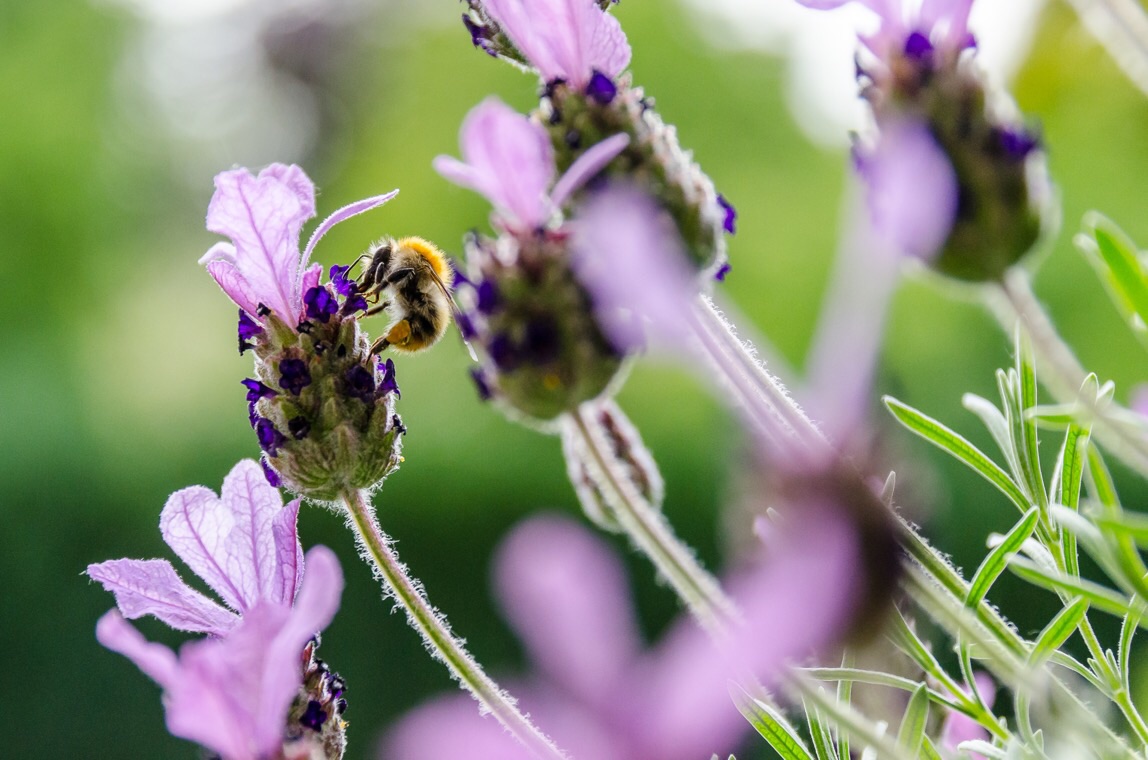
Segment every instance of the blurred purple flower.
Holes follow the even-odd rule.
[[[877,145],[871,152],[858,157],[859,170],[868,187],[868,202],[875,231],[898,251],[927,261],[937,254],[948,236],[957,213],[958,189],[956,174],[947,156],[924,125],[913,121],[903,120],[883,125]]]
[[[227,609],[184,583],[168,560],[114,560],[88,566],[87,573],[115,595],[119,610],[110,611],[98,624],[97,637],[103,645],[128,657],[164,689],[168,728],[174,735],[193,740],[232,760],[266,757],[281,744],[288,710],[303,680],[300,656],[307,641],[328,624],[337,610],[343,582],[338,562],[331,550],[317,546],[307,554],[308,572],[304,580],[304,559],[295,528],[299,499],[284,506],[277,490],[267,484],[260,465],[243,459],[224,480],[221,498],[205,487],[189,487],[173,494],[162,511],[160,525],[166,543],[223,599]],[[178,658],[168,647],[148,642],[124,618],[136,619],[149,613],[176,629],[209,634],[212,638],[183,645]]]
[[[641,653],[630,599],[619,560],[598,538],[569,520],[553,516],[530,519],[515,529],[502,546],[496,561],[495,585],[504,611],[537,668],[532,681],[516,691],[541,726],[575,757],[599,760],[691,760],[717,752],[726,757],[749,727],[729,698],[729,679],[753,675],[773,685],[785,664],[834,641],[850,617],[859,555],[857,535],[848,523],[816,509],[792,513],[801,520],[780,540],[770,540],[765,562],[731,583],[748,624],[732,634],[721,651],[691,619],[678,622],[655,650]],[[480,719],[467,699],[447,696],[416,709],[405,717],[386,739],[380,757],[414,760],[460,756],[475,760],[516,760],[527,756],[493,721]]]
[[[985,759],[982,754],[974,752],[958,752],[959,743],[976,740],[990,741],[989,731],[975,720],[959,712],[949,712],[944,721],[940,735],[941,751],[948,757],[955,758],[960,757]],[[991,677],[987,673],[979,672],[974,675],[977,690],[986,706],[991,709],[995,700],[996,686]],[[972,692],[966,686],[966,693]]]
[[[879,58],[886,59],[891,51],[902,52],[912,55],[923,55],[935,49],[954,51],[973,45],[973,41],[968,29],[968,18],[973,0],[922,0],[919,4],[910,0],[797,0],[800,4],[813,9],[828,10],[840,7],[850,2],[857,2],[875,13],[880,23],[877,33],[861,39]]]
[[[514,231],[526,233],[545,226],[570,195],[611,161],[629,143],[629,137],[623,134],[615,135],[598,143],[581,155],[555,184],[556,171],[550,139],[542,126],[515,111],[495,97],[489,97],[469,112],[460,129],[460,145],[463,161],[444,155],[437,156],[432,165],[445,179],[478,192],[490,201],[503,225]]]
[[[573,223],[574,231],[571,263],[576,275],[592,294],[596,320],[619,350],[628,351],[644,348],[648,341],[661,348],[676,348],[686,344],[691,326],[691,307],[699,292],[698,281],[689,268],[681,240],[673,220],[646,195],[633,188],[613,187],[596,194],[583,205]]]
[[[260,305],[267,307],[288,325],[294,326],[302,319],[304,312],[303,295],[318,285],[322,269],[320,265],[308,266],[311,252],[318,241],[335,224],[387,202],[397,194],[397,190],[350,204],[338,210],[320,224],[303,251],[299,250],[299,236],[303,224],[315,215],[315,193],[313,185],[302,169],[294,165],[273,164],[254,176],[246,169],[234,169],[215,176],[215,191],[208,208],[206,224],[208,230],[229,237],[232,243],[216,243],[200,260],[227,295],[252,318],[262,320]]]
[[[580,91],[585,91],[595,78],[595,72],[613,81],[630,62],[631,49],[617,19],[603,10],[595,0],[483,0],[484,7],[518,49],[538,71],[545,83],[561,80]]]

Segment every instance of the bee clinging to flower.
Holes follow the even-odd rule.
[[[430,347],[442,337],[458,309],[451,292],[454,281],[454,272],[445,256],[433,243],[418,237],[406,237],[401,239],[387,238],[376,244],[359,259],[369,259],[356,283],[358,291],[370,305],[364,316],[385,313],[392,319],[383,336],[372,343],[371,354],[378,354],[390,347],[399,352],[414,353]]]

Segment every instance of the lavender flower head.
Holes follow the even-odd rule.
[[[858,163],[876,195],[916,200],[908,208],[926,211],[925,225],[911,221],[912,213],[900,214],[895,235],[909,237],[908,253],[926,259],[934,269],[946,275],[966,281],[996,280],[1031,249],[1038,238],[1052,198],[1038,137],[997,105],[1006,100],[1001,93],[991,92],[974,62],[975,40],[967,27],[972,0],[855,0],[874,12],[879,24],[876,33],[860,37],[868,55],[858,56],[858,78],[862,96],[871,106],[880,135],[872,148],[858,147]],[[891,204],[879,198],[872,203],[875,227],[888,226],[896,212]],[[918,199],[939,191],[950,175],[956,189],[945,193],[955,200],[931,206]],[[934,232],[911,229],[935,224],[953,209],[946,234],[933,243]],[[807,7],[824,10],[840,7],[851,0],[796,0]],[[881,180],[865,167],[883,163],[889,169]],[[937,149],[933,151],[921,134],[927,134]],[[947,160],[948,169],[938,160],[937,151]],[[921,164],[913,172],[914,156],[920,157]]]
[[[331,268],[331,283],[321,284],[322,266],[308,264],[313,248],[335,224],[388,202],[398,191],[362,200],[342,207],[317,226],[304,250],[298,248],[301,226],[315,214],[314,187],[299,167],[275,164],[254,176],[244,168],[225,172],[216,177],[216,190],[208,209],[208,229],[231,237],[231,243],[217,243],[202,260],[210,273],[240,309],[239,331],[240,351],[251,349],[255,356],[255,377],[245,380],[250,421],[264,455],[263,463],[269,481],[315,499],[331,500],[346,490],[376,486],[399,463],[400,429],[394,410],[397,388],[392,379],[389,385],[370,355],[370,341],[359,329],[358,317],[367,306],[342,267]]]
[[[277,491],[266,483],[259,464],[243,459],[226,477],[220,497],[204,487],[186,488],[171,495],[161,514],[160,528],[166,542],[223,600],[222,606],[186,584],[167,560],[113,560],[88,566],[87,573],[115,595],[118,608],[103,616],[96,629],[101,644],[128,657],[164,689],[168,729],[175,735],[195,741],[230,760],[256,760],[283,752],[284,744],[321,747],[342,745],[342,725],[337,719],[315,731],[298,722],[295,707],[321,697],[304,688],[302,658],[308,641],[329,623],[338,607],[343,584],[339,563],[331,551],[319,546],[304,555],[295,530],[299,499],[284,506]],[[162,645],[150,643],[125,620],[152,615],[178,630],[208,634],[210,638],[183,645],[178,655]]]
[[[558,177],[552,149],[543,127],[492,98],[475,107],[465,120],[460,135],[462,160],[440,155],[433,164],[445,178],[481,193],[493,203],[497,240],[475,236],[467,242],[466,287],[457,294],[468,330],[483,357],[481,386],[514,413],[544,422],[603,392],[618,370],[621,358],[601,333],[591,315],[585,294],[569,271],[568,236],[561,209],[573,193],[619,153],[630,138],[618,134],[587,150],[562,176]]]

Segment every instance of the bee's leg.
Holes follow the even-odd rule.
[[[364,312],[363,316],[366,317],[372,316],[384,312],[392,303],[388,301],[383,302],[383,303],[373,306]]]
[[[411,336],[411,325],[407,319],[402,319],[391,328],[386,335],[376,340],[371,349],[371,354],[374,355],[380,353],[390,345],[404,346],[409,340]]]

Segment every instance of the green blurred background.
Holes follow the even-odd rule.
[[[171,556],[157,533],[158,513],[170,491],[192,484],[218,485],[237,459],[258,454],[239,381],[250,373],[250,358],[235,355],[234,308],[195,262],[216,239],[202,228],[215,171],[282,158],[301,162],[320,188],[320,217],[350,200],[401,187],[398,201],[337,228],[316,252],[324,263],[347,262],[382,234],[419,234],[456,253],[465,230],[485,224],[488,209],[478,197],[450,186],[429,169],[434,154],[457,153],[457,127],[468,109],[492,92],[523,110],[532,106],[535,81],[473,50],[452,0],[337,4],[308,21],[246,21],[288,87],[282,109],[267,116],[198,103],[168,84],[144,52],[171,44],[155,31],[172,22],[108,2],[6,0],[0,7],[0,442],[0,665],[9,713],[0,755],[24,758],[197,757],[196,748],[165,733],[158,689],[129,663],[95,644],[92,627],[113,599],[80,574],[88,563],[111,558]],[[634,46],[632,72],[741,215],[731,250],[734,272],[722,288],[786,360],[799,367],[812,334],[836,241],[848,155],[814,146],[798,131],[785,106],[784,61],[761,54],[717,50],[701,36],[697,17],[675,2],[626,1],[616,11]],[[381,522],[431,595],[494,675],[519,672],[522,654],[490,602],[487,567],[492,548],[512,523],[542,508],[577,513],[557,442],[512,424],[475,397],[459,342],[451,338],[432,353],[398,361],[407,436],[404,466],[375,498]],[[1142,177],[1148,176],[1148,101],[1126,81],[1066,7],[1053,2],[1042,15],[1036,46],[1012,88],[1023,110],[1041,123],[1064,204],[1064,228],[1038,276],[1037,289],[1087,366],[1116,381],[1122,397],[1148,374],[1148,366],[1070,240],[1085,209],[1101,208],[1143,244],[1148,241]],[[309,507],[299,518],[305,545],[328,544],[340,554],[348,581],[341,611],[324,637],[323,656],[349,680],[350,758],[370,758],[377,735],[397,714],[451,684],[376,588],[337,515]],[[710,566],[720,567],[722,506],[730,500],[741,461],[738,426],[700,384],[678,368],[640,362],[619,398],[657,457],[667,481],[666,512]],[[919,278],[906,283],[895,301],[878,384],[989,447],[991,442],[959,402],[964,391],[994,396],[993,369],[1010,361],[1007,341],[969,292]],[[890,427],[886,446],[899,465],[902,498],[961,566],[974,567],[987,532],[1008,527],[1011,510],[994,490]],[[221,69],[213,90],[244,71],[239,24],[181,43],[184,66]],[[627,554],[642,620],[652,640],[678,612],[643,560]],[[995,599],[1026,633],[1042,628],[1050,601],[1004,579]],[[1120,471],[1126,505],[1137,509],[1145,495],[1143,484]],[[182,638],[143,620],[145,634],[174,645]],[[161,118],[147,83],[167,97],[173,117]],[[312,114],[293,138],[291,104]]]

